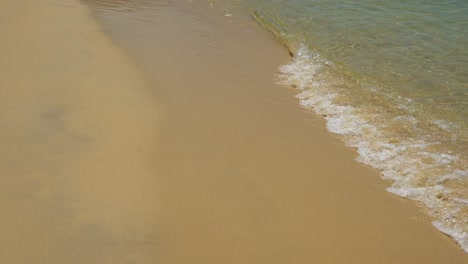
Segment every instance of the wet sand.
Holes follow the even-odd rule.
[[[323,119],[300,108],[292,91],[274,84],[276,68],[289,59],[287,51],[268,33],[246,20],[225,16],[214,8],[186,1],[87,1],[105,30],[124,51],[107,38],[85,8],[75,1],[35,0],[10,1],[0,11],[0,33],[5,36],[0,43],[2,77],[0,83],[2,90],[0,120],[5,128],[0,131],[0,203],[2,236],[0,240],[0,263],[345,263],[466,263],[468,256],[448,238],[435,229],[414,203],[394,197],[385,192],[386,182],[374,171],[356,162],[353,150],[346,148],[340,140],[326,131]]]

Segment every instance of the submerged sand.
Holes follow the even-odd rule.
[[[387,185],[376,172],[356,162],[354,152],[325,130],[324,121],[299,107],[292,91],[273,84],[276,67],[288,60],[287,52],[267,33],[245,21],[222,16],[218,11],[184,1],[157,1],[157,7],[150,1],[132,1],[124,13],[113,1],[90,1],[104,27],[126,51],[120,50],[105,36],[84,7],[74,0],[9,0],[0,11],[0,32],[3,37],[0,43],[0,86],[2,90],[0,118],[3,128],[0,132],[0,204],[1,216],[0,263],[368,263],[466,263],[468,256],[448,238],[433,228],[414,203],[391,196],[383,190]]]

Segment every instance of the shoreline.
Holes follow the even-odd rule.
[[[325,130],[325,118],[313,114],[300,107],[294,95],[298,92],[273,83],[278,67],[288,61],[288,52],[272,35],[244,18],[239,18],[202,4],[180,2],[160,5],[156,8],[145,2],[114,7],[106,0],[107,6],[94,5],[96,16],[119,45],[125,48],[148,76],[152,76],[154,90],[162,102],[165,114],[155,159],[158,181],[161,185],[162,232],[167,239],[163,246],[165,254],[163,261],[179,263],[190,258],[191,263],[221,262],[227,259],[235,263],[247,260],[257,263],[270,263],[282,258],[285,262],[307,263],[314,261],[337,263],[402,263],[420,261],[430,263],[448,262],[463,263],[467,258],[463,251],[450,239],[431,226],[429,218],[421,213],[415,202],[392,196],[384,190],[390,183],[381,179],[377,171],[355,161],[356,152],[344,146],[341,139]],[[356,252],[366,249],[372,251],[363,256]],[[334,255],[329,253],[337,248],[341,250]],[[132,12],[120,12],[126,8]]]
[[[0,101],[5,110],[0,116],[0,121],[7,126],[0,134],[1,177],[0,225],[5,231],[0,242],[0,262],[9,263],[376,263],[465,263],[468,256],[447,237],[435,230],[413,202],[397,198],[384,191],[388,183],[380,178],[377,172],[356,162],[356,154],[325,129],[325,120],[301,108],[294,97],[295,92],[273,83],[277,67],[288,59],[287,51],[269,34],[250,24],[243,24],[203,5],[185,3],[170,3],[151,9],[130,9],[126,12],[93,8],[99,21],[94,21],[86,7],[79,1],[25,0],[20,3],[10,0],[0,12],[0,33],[7,37],[0,45],[2,54],[0,87],[4,87]]]

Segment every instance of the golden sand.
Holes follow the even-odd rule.
[[[102,33],[85,8],[73,0],[9,0],[0,11],[0,35],[5,36],[0,43],[0,86],[2,90],[0,118],[3,128],[0,132],[0,207],[1,213],[0,263],[201,263],[466,263],[468,256],[448,238],[433,228],[414,203],[391,196],[384,189],[387,185],[376,172],[356,162],[353,150],[347,149],[340,140],[325,130],[324,121],[299,107],[292,91],[274,84],[275,68],[288,59],[287,52],[267,33],[245,21],[223,16],[217,11],[185,1],[165,2],[156,8],[147,7],[143,13],[129,7],[128,12],[113,11],[112,1],[106,1],[107,11],[98,5],[92,5],[105,28],[127,53],[117,48]]]
[[[109,42],[81,4],[75,1],[44,0],[2,1],[0,12],[0,70],[1,74],[0,119],[2,126],[0,133],[0,213],[0,263],[145,263],[138,259],[148,259],[147,243],[149,234],[147,220],[143,217],[147,210],[141,192],[142,178],[150,173],[147,158],[148,149],[154,148],[153,139],[158,127],[156,104],[149,94],[144,80],[121,51]]]

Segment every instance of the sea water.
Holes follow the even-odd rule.
[[[342,136],[346,144],[357,149],[359,155],[358,160],[379,170],[383,177],[394,181],[387,190],[396,195],[420,202],[424,211],[432,217],[434,226],[454,239],[468,253],[468,1],[462,0],[273,0],[210,0],[215,4],[219,4],[225,9],[228,16],[247,12],[260,23],[275,34],[278,40],[287,46],[293,56],[290,62],[279,67],[279,80],[282,84],[297,88],[300,92],[297,96],[301,105],[325,116],[329,131]]]

